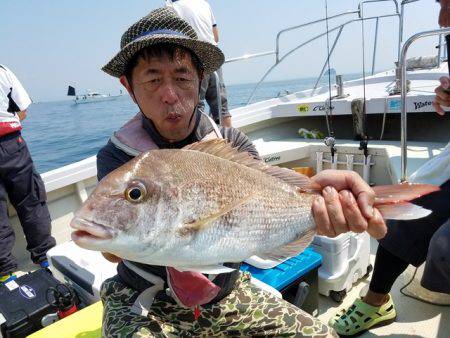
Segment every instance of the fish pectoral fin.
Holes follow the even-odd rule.
[[[440,190],[440,187],[432,185],[426,184],[403,183],[401,184],[391,185],[377,186],[373,187],[376,197],[374,202],[376,207],[383,204],[395,204],[399,203],[412,201],[420,197]]]
[[[228,204],[221,207],[217,212],[213,213],[208,216],[189,222],[185,222],[182,228],[179,229],[179,233],[183,236],[197,232],[205,228],[210,225],[216,220],[222,216],[226,214],[232,210],[240,206],[245,204],[252,198],[253,194],[251,194],[241,199]]]
[[[269,253],[259,254],[257,255],[263,259],[268,259],[281,262],[289,258],[297,255],[301,252],[307,247],[309,246],[313,239],[316,232],[315,230],[308,230],[307,232],[302,234],[299,238],[288,244],[278,248],[274,251]]]
[[[379,211],[384,219],[397,220],[410,220],[419,219],[427,216],[432,213],[432,211],[417,205],[411,203],[405,202],[407,203],[391,204],[381,205],[375,206]]]
[[[234,271],[236,269],[230,268],[219,264],[217,265],[213,265],[199,266],[191,267],[187,266],[179,267],[175,267],[175,269],[181,272],[189,271],[198,272],[205,274],[211,274],[215,275],[225,273],[229,273]]]

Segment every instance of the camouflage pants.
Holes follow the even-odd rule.
[[[129,310],[139,293],[112,279],[105,281],[102,287],[101,296],[104,306],[102,337],[218,337],[222,336],[235,337],[253,337],[257,336],[284,337],[337,337],[333,330],[318,320],[289,303],[270,294],[250,284],[250,275],[246,273],[239,279],[233,292],[216,304],[201,307],[201,316],[195,321],[193,310],[180,307],[174,303],[155,299],[147,318],[133,313]]]

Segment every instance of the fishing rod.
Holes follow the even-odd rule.
[[[328,5],[327,0],[324,0],[325,4],[326,24],[326,30],[327,52],[327,57],[328,79],[328,85],[329,93],[328,104],[325,103],[325,108],[326,106],[325,112],[328,136],[324,138],[325,145],[329,147],[331,152],[331,163],[333,164],[335,161],[335,155],[337,151],[335,145],[336,142],[334,136],[334,131],[332,125],[332,108],[333,110],[332,104],[331,83],[331,79],[330,56],[329,32],[328,15]]]
[[[448,61],[450,57],[450,34],[449,34],[445,36],[446,45],[447,53],[447,63],[448,65]],[[449,78],[450,76],[450,67],[448,67],[448,68]]]
[[[363,150],[364,156],[364,161],[367,165],[368,157],[368,144],[369,138],[367,134],[366,111],[366,85],[365,62],[365,39],[364,18],[363,5],[362,3],[359,9],[360,13],[359,13],[361,20],[361,24],[362,46],[362,59],[363,81],[363,94],[362,117],[362,133],[360,143],[359,150]]]

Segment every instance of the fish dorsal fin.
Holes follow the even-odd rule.
[[[313,239],[316,232],[313,228],[301,234],[302,235],[292,242],[275,250],[275,251],[269,253],[265,253],[261,255],[258,254],[259,258],[268,259],[281,262],[289,258],[297,255],[301,252],[307,247],[309,246]]]
[[[240,151],[232,146],[227,140],[221,139],[214,139],[212,140],[202,141],[191,144],[183,148],[186,150],[197,151],[210,154],[248,167],[278,178],[287,183],[293,186],[299,187],[303,192],[314,192],[322,189],[319,185],[312,182],[310,178],[305,175],[300,174],[290,169],[269,165],[252,157],[248,152]]]

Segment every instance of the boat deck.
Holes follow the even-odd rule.
[[[364,338],[373,337],[408,337],[441,338],[446,338],[450,337],[450,306],[440,306],[428,304],[405,296],[400,293],[400,289],[406,284],[405,280],[409,281],[411,274],[407,269],[404,274],[399,277],[394,285],[391,293],[397,312],[397,321],[389,325],[373,329],[360,336]],[[369,286],[371,275],[366,279],[360,280],[348,294],[341,305],[338,304],[328,297],[320,296],[319,302],[320,318],[323,322],[327,322],[335,314],[338,309],[350,306],[356,298],[366,293]],[[375,257],[377,245],[377,241],[371,240],[371,261],[373,265]],[[450,295],[446,295],[447,299],[443,300],[450,305]]]

